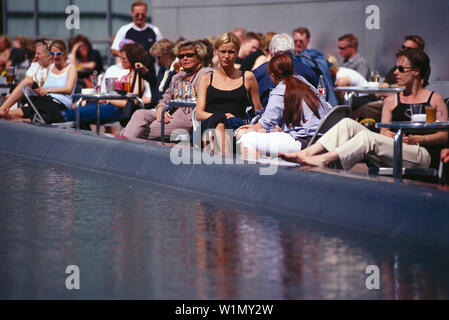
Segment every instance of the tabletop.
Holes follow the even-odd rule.
[[[335,90],[336,91],[350,92],[366,94],[386,94],[399,93],[405,90],[404,88],[389,88],[363,87],[336,87]]]

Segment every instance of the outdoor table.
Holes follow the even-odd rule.
[[[360,87],[336,87],[334,90],[337,92],[345,92],[345,100],[347,101],[350,108],[351,112],[353,111],[352,102],[353,104],[353,98],[355,95],[362,94],[394,94],[399,93],[405,90],[404,88],[394,88]]]
[[[161,142],[163,145],[165,141],[164,137],[165,133],[165,114],[166,110],[172,107],[177,108],[192,108],[192,109],[196,107],[196,101],[188,100],[174,100],[169,102],[168,103],[164,108],[163,107],[161,118]]]
[[[391,123],[376,123],[376,128],[385,128],[393,130],[397,130],[396,134],[394,138],[394,149],[393,172],[393,176],[395,179],[402,180],[402,161],[403,153],[402,155],[403,141],[403,134],[407,133],[420,134],[428,134],[437,131],[449,131],[449,122],[422,123],[420,122],[393,122]]]
[[[122,95],[115,93],[111,93],[105,94],[100,93],[100,94],[73,94],[73,100],[76,101],[76,127],[78,131],[80,128],[80,112],[81,102],[84,100],[96,100],[97,116],[97,134],[100,134],[100,115],[99,100],[137,100],[140,104],[142,109],[144,109],[144,104],[137,94],[133,94],[129,93],[126,95]]]

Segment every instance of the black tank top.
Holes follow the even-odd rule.
[[[392,121],[410,121],[411,119],[409,112],[411,104],[402,103],[400,100],[400,93],[397,94],[397,99],[398,103],[396,107],[393,109],[392,116]],[[428,102],[422,103],[425,104],[430,104],[431,99],[434,93],[434,91],[432,91],[427,101]]]
[[[237,117],[246,118],[246,107],[248,102],[248,98],[247,91],[245,85],[244,72],[242,76],[243,80],[242,86],[234,90],[228,91],[220,90],[212,86],[213,76],[212,72],[210,80],[210,84],[207,90],[206,108],[205,111],[211,113],[219,112],[230,113]]]

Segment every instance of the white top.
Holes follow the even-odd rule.
[[[27,76],[33,79],[34,82],[39,83],[40,80],[45,79],[46,79],[47,73],[47,68],[46,68],[42,66],[37,62],[33,62],[29,68],[26,73],[26,77]]]
[[[114,65],[113,65],[109,67],[106,71],[102,80],[101,87],[101,92],[106,94],[106,90],[105,79],[110,78],[116,78],[120,79],[129,74],[131,72],[127,69],[124,69],[121,64],[121,63]],[[151,91],[149,83],[145,80],[144,81],[145,89],[143,95],[145,97],[151,97]]]
[[[349,77],[350,81],[349,87],[366,87],[368,82],[367,81],[360,73],[352,69],[344,67],[340,67],[338,72],[336,76],[337,79],[347,76]]]
[[[156,35],[156,42],[162,39],[163,37],[161,32],[157,26],[148,23],[142,28],[137,27],[134,23],[130,23],[121,27],[117,33],[113,43],[111,47],[111,50],[120,50],[120,42],[125,39],[127,32],[132,28],[133,28],[137,31],[142,31],[149,27],[153,30]]]

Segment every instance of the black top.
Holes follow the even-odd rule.
[[[219,112],[230,113],[236,117],[245,118],[246,116],[246,107],[248,102],[248,98],[247,91],[245,85],[244,72],[242,76],[243,81],[242,86],[234,90],[226,91],[217,89],[212,86],[213,76],[212,72],[210,80],[210,84],[207,90],[206,109],[205,111],[211,113]]]
[[[397,94],[397,99],[398,103],[396,107],[393,109],[392,116],[392,121],[396,122],[399,121],[410,121],[411,119],[410,114],[408,114],[408,110],[410,110],[410,106],[411,104],[402,103],[400,99],[400,93]],[[427,101],[427,102],[422,103],[423,105],[430,104],[431,99],[434,93],[434,91],[432,91]]]

